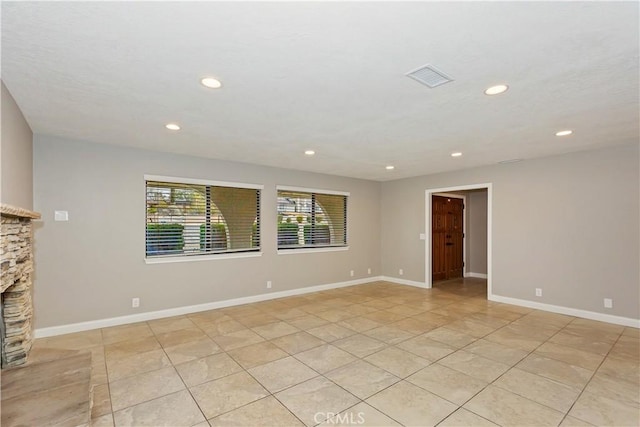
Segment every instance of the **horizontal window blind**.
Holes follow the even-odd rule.
[[[278,218],[278,249],[315,248],[320,247],[347,246],[347,195],[325,194],[318,192],[292,191],[278,189],[278,204],[277,208]]]
[[[260,251],[260,189],[255,189],[171,182],[152,181],[146,180],[146,257],[192,256],[212,254],[254,251]]]

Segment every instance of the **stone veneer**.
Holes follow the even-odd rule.
[[[25,363],[33,341],[33,330],[32,319],[33,315],[32,292],[33,250],[32,240],[33,233],[31,221],[41,216],[37,213],[7,205],[0,205],[0,265],[1,271],[0,280],[1,306],[0,333],[2,334],[1,357],[2,368],[20,365]]]

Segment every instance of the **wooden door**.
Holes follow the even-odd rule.
[[[451,279],[463,276],[463,213],[464,205],[462,199],[444,197],[440,196],[432,196],[432,281]]]

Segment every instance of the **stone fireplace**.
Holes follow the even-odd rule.
[[[25,363],[33,342],[33,326],[32,322],[33,314],[32,292],[33,254],[33,237],[32,220],[40,218],[40,214],[23,209],[7,205],[0,205],[0,265],[1,269],[0,282],[0,330],[1,364],[2,368],[21,365]]]

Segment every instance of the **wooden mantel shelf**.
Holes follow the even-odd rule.
[[[13,217],[25,218],[36,219],[41,219],[41,214],[36,212],[13,206],[5,204],[0,204],[0,215],[4,216]]]

